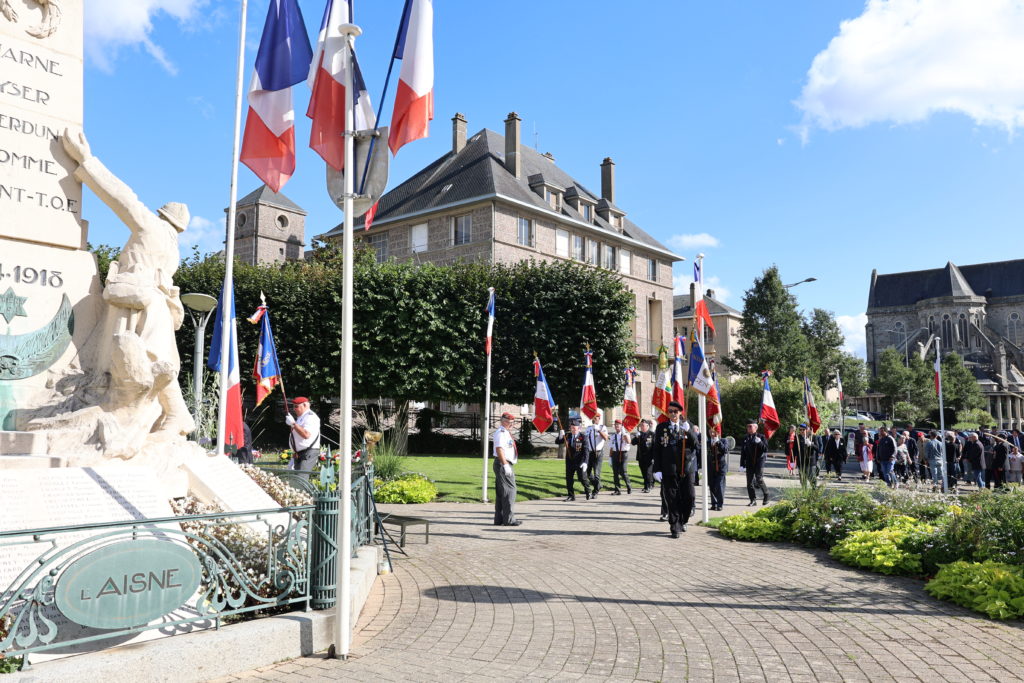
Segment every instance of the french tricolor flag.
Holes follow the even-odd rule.
[[[534,414],[533,423],[538,432],[544,433],[551,425],[554,419],[554,411],[556,407],[549,387],[543,372],[539,358],[534,359],[534,370],[536,381],[534,404]]]
[[[770,370],[762,372],[763,382],[763,395],[759,418],[760,417],[762,421],[767,438],[770,439],[773,433],[778,430],[780,423],[778,414],[771,391],[769,383]]]
[[[586,369],[584,383],[582,391],[580,409],[582,413],[588,416],[591,420],[595,419],[599,412],[596,395],[596,388],[592,371],[592,360],[593,352],[588,349],[585,353],[586,365]]]
[[[486,310],[488,315],[486,339],[485,344],[485,350],[488,357],[491,353],[492,345],[492,335],[495,318],[495,291],[493,287],[488,289],[489,293],[489,298]]]
[[[219,372],[221,368],[221,341],[223,332],[221,311],[226,295],[230,297],[230,307],[229,311],[230,327],[227,399],[227,411],[224,441],[227,451],[232,452],[245,445],[243,427],[242,408],[235,308],[232,282],[225,281],[218,304],[218,306],[207,365],[213,370]]]
[[[429,122],[433,117],[433,85],[434,77],[433,54],[433,19],[432,0],[406,0],[393,58],[402,60],[389,137],[389,146],[393,155],[406,143],[429,136]]]
[[[295,149],[294,116],[291,87],[304,79],[309,69],[312,52],[301,12],[296,0],[271,0],[263,33],[257,55],[253,77],[248,97],[249,106],[240,158],[266,185],[276,192],[281,189],[295,171]]]
[[[344,68],[343,51],[346,47],[345,39],[339,29],[342,24],[351,23],[351,4],[346,0],[329,0],[326,6],[318,37],[316,50],[311,61],[307,81],[312,92],[306,114],[312,121],[310,139],[310,147],[320,155],[329,166],[339,171],[344,167],[345,93],[346,74]],[[373,129],[377,123],[354,51],[352,56],[353,70],[355,120],[353,128],[357,130]]]

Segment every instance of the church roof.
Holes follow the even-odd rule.
[[[237,201],[237,206],[241,207],[259,204],[271,205],[304,215],[308,213],[283,194],[274,191],[264,184]]]
[[[943,297],[984,297],[988,299],[1024,295],[1024,259],[959,266],[949,262],[942,268],[880,275],[873,274],[869,295],[868,309],[914,305],[919,301]]]

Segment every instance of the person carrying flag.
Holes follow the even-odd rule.
[[[629,432],[625,430],[622,419],[615,419],[614,424],[614,431],[610,436],[610,455],[612,464],[614,488],[613,495],[621,495],[620,484],[620,478],[623,480],[627,494],[631,494],[631,485],[629,479],[627,467],[628,454],[631,444],[631,438]]]
[[[634,433],[631,444],[637,446],[636,459],[643,478],[643,493],[649,493],[654,487],[653,469],[654,457],[654,432],[650,430],[651,424],[649,420],[643,418],[639,425],[639,431]]]
[[[493,434],[492,438],[494,453],[494,461],[493,468],[495,479],[495,504],[494,525],[501,526],[518,526],[522,523],[515,518],[514,508],[517,491],[515,476],[513,468],[517,461],[517,447],[510,431],[516,419],[510,412],[504,412],[501,416],[500,425]]]
[[[598,408],[592,417],[592,423],[585,431],[585,436],[588,441],[589,452],[588,456],[587,471],[592,491],[592,497],[596,497],[600,489],[601,483],[600,479],[603,462],[604,449],[609,438],[609,434],[602,420],[602,413]]]
[[[673,400],[668,407],[669,420],[658,425],[655,432],[655,452],[654,479],[661,483],[664,500],[666,505],[671,538],[678,538],[680,533],[686,531],[689,519],[693,511],[695,498],[694,483],[698,467],[699,436],[689,423],[681,418],[682,405]]]
[[[740,467],[746,469],[746,478],[747,490],[750,501],[748,506],[756,506],[756,492],[759,488],[763,494],[762,505],[766,505],[769,500],[769,490],[763,479],[763,470],[767,456],[767,439],[758,433],[758,420],[752,420],[747,423],[746,434],[741,446]]]
[[[304,396],[298,396],[293,401],[293,407],[296,417],[286,412],[285,421],[290,430],[289,437],[289,443],[293,452],[294,469],[300,471],[312,471],[319,455],[320,439],[320,419],[310,408],[310,399]]]
[[[565,502],[575,501],[574,480],[578,477],[588,501],[592,496],[586,474],[590,452],[588,440],[580,429],[581,424],[579,418],[571,418],[569,422],[570,431],[568,435],[562,430],[556,438],[556,444],[565,444],[565,468],[567,495]]]

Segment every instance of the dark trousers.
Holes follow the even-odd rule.
[[[301,471],[312,471],[313,468],[319,456],[319,448],[315,447],[311,447],[300,451],[296,451],[294,455],[295,469]]]
[[[763,479],[763,464],[753,468],[747,468],[746,473],[747,490],[750,501],[752,502],[756,501],[756,490],[759,489],[763,492],[763,497],[766,501],[770,493]]]
[[[654,487],[653,470],[653,458],[649,456],[645,457],[640,457],[639,454],[637,460],[643,479],[644,489],[649,490]]]
[[[998,488],[1003,486],[1005,482],[1005,469],[993,469],[992,472],[992,479],[994,486]]]
[[[724,504],[724,485],[726,476],[724,472],[722,473],[715,473],[710,476],[708,481],[711,504],[714,507],[721,508]]]
[[[631,492],[631,486],[628,475],[627,468],[627,452],[611,452],[611,458],[613,473],[614,489],[617,493],[620,488],[620,477],[628,493]]]
[[[587,477],[589,478],[591,489],[595,495],[600,489],[601,483],[600,479],[603,460],[603,453],[591,453],[588,458]]]
[[[511,474],[506,474],[503,466],[495,459],[493,465],[495,488],[495,504],[494,525],[508,525],[515,522],[514,505],[517,493],[514,469]]]
[[[581,468],[581,463],[567,457],[565,463],[566,486],[568,497],[575,498],[574,487],[575,479],[578,478],[584,491],[585,495],[589,496],[590,492],[588,478],[583,472]]]
[[[665,503],[667,507],[670,530],[676,532],[682,531],[682,526],[688,522],[694,508],[695,495],[693,478],[689,476],[680,477],[670,475],[663,478],[662,487]]]
[[[844,457],[840,454],[836,454],[832,456],[832,468],[838,478],[842,477],[844,462]]]

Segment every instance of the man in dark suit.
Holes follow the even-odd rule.
[[[758,421],[750,421],[747,426],[747,432],[741,446],[740,466],[746,470],[747,491],[750,499],[749,507],[756,505],[756,490],[760,489],[763,493],[762,505],[766,505],[769,500],[769,490],[763,479],[763,470],[767,455],[767,439],[758,433]]]
[[[846,448],[840,430],[834,429],[826,441],[824,447],[824,454],[826,465],[831,467],[836,472],[836,481],[842,481],[842,472],[846,459]]]
[[[658,425],[655,431],[655,453],[654,478],[662,484],[664,498],[667,506],[671,538],[678,538],[680,532],[685,532],[694,506],[694,482],[697,469],[699,442],[698,434],[687,421],[681,419],[682,405],[672,400],[668,408],[669,420]]]
[[[724,487],[728,466],[729,452],[725,440],[720,437],[713,427],[709,433],[708,476],[708,483],[711,502],[711,509],[721,511],[724,504]]]
[[[639,425],[639,431],[634,434],[631,443],[637,446],[636,458],[642,474],[644,483],[643,492],[646,493],[651,491],[654,485],[653,474],[654,450],[654,433],[650,428],[650,421],[644,418]]]
[[[580,429],[580,419],[572,418],[569,423],[570,429],[569,435],[561,430],[556,440],[557,444],[565,443],[565,470],[567,494],[566,502],[575,500],[574,485],[574,479],[578,477],[588,501],[592,497],[586,472],[590,451],[589,441]]]

